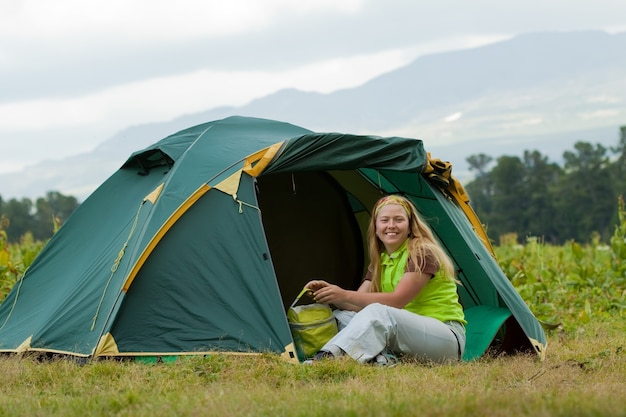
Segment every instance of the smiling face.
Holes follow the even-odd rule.
[[[386,251],[390,254],[399,248],[404,242],[408,238],[410,225],[408,215],[404,208],[400,205],[391,203],[381,207],[377,215],[375,224],[377,237],[381,240],[385,247]]]

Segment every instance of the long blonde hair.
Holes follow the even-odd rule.
[[[417,209],[406,197],[395,195],[381,198],[374,205],[368,229],[368,242],[370,262],[369,269],[372,279],[369,292],[381,292],[381,254],[385,249],[383,243],[376,234],[376,220],[378,215],[379,207],[386,204],[398,204],[408,210],[409,224],[409,235],[407,239],[407,248],[410,260],[418,271],[422,271],[425,265],[427,255],[434,256],[439,262],[446,277],[456,281],[454,267],[449,257],[436,240],[430,228],[418,213]]]

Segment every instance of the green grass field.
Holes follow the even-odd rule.
[[[626,326],[622,318],[610,320],[591,320],[570,333],[558,329],[548,334],[548,356],[541,362],[534,356],[521,355],[481,359],[475,362],[432,366],[415,363],[402,363],[392,368],[361,365],[349,360],[329,361],[312,366],[289,364],[272,355],[195,357],[162,364],[104,361],[97,361],[82,365],[66,360],[39,363],[35,358],[11,356],[0,358],[1,389],[0,400],[0,416],[273,416],[613,416],[624,416],[626,412]]]

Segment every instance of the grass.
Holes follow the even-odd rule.
[[[82,365],[66,360],[43,362],[31,357],[8,356],[0,358],[0,416],[186,416],[433,416],[452,415],[475,416],[623,416],[626,411],[626,325],[622,319],[587,322],[573,332],[556,331],[548,335],[548,353],[544,362],[531,355],[485,358],[475,362],[438,366],[406,362],[390,369],[357,364],[351,361],[330,361],[311,366],[289,364],[272,355],[194,357],[167,364],[151,364],[127,362],[97,361]]]

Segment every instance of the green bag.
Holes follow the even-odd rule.
[[[288,310],[287,316],[299,361],[303,361],[314,356],[338,331],[337,323],[330,306],[325,304],[315,303],[296,305],[302,296],[310,292],[310,290],[304,288],[296,298]]]

